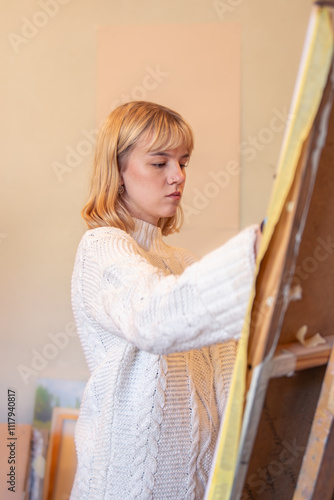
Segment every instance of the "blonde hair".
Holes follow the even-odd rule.
[[[122,105],[113,110],[103,124],[98,135],[91,181],[89,199],[81,213],[90,229],[103,226],[115,226],[128,232],[134,228],[134,221],[127,209],[118,190],[121,180],[120,172],[125,168],[128,157],[140,139],[144,136],[148,141],[148,151],[168,150],[184,145],[190,155],[193,149],[193,133],[187,122],[177,113],[168,108],[154,103],[143,101],[134,101]],[[175,216],[159,219],[158,224],[164,235],[178,231],[182,223],[182,210],[179,205]]]

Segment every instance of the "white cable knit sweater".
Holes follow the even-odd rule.
[[[224,245],[197,262],[186,250],[169,247],[162,241],[160,228],[136,219],[135,231],[130,235],[118,228],[104,227],[87,231],[79,245],[72,281],[72,301],[77,328],[91,373],[84,395],[76,430],[78,465],[71,500],[129,500],[134,499],[177,500],[203,499],[220,422],[224,411],[238,340],[253,278],[255,227],[248,228]]]

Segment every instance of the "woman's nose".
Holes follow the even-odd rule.
[[[168,183],[172,185],[172,184],[177,183],[175,184],[180,184],[184,183],[185,179],[185,173],[184,171],[178,163],[176,164],[178,165],[174,165],[169,174],[168,179]]]

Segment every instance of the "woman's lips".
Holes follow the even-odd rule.
[[[167,196],[170,198],[177,199],[179,199],[181,198],[181,192],[179,191],[177,191]]]

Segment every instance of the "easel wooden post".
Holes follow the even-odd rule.
[[[332,348],[331,356],[327,366],[321,393],[315,414],[311,431],[308,443],[299,475],[298,482],[293,499],[298,500],[313,498],[319,498],[322,500],[330,500],[334,491],[334,384],[334,348]]]
[[[303,145],[295,175],[283,210],[260,268],[251,319],[248,359],[249,366],[247,381],[248,392],[235,477],[230,499],[328,500],[334,498],[334,349],[334,124],[334,67],[332,63],[327,83],[311,130]],[[320,343],[310,347],[310,340],[299,342],[308,334],[314,338],[320,331]],[[316,2],[320,6],[334,7],[334,2]]]
[[[332,367],[334,336],[334,75],[334,0],[316,2],[312,14],[292,105],[293,115],[284,140],[280,162],[279,177],[270,203],[268,221],[261,248],[255,293],[252,297],[240,343],[224,422],[220,430],[215,459],[204,500],[334,500],[334,443],[333,416],[334,396]],[[244,372],[246,360],[248,364],[246,386],[246,403],[242,417],[242,403],[244,391]]]

